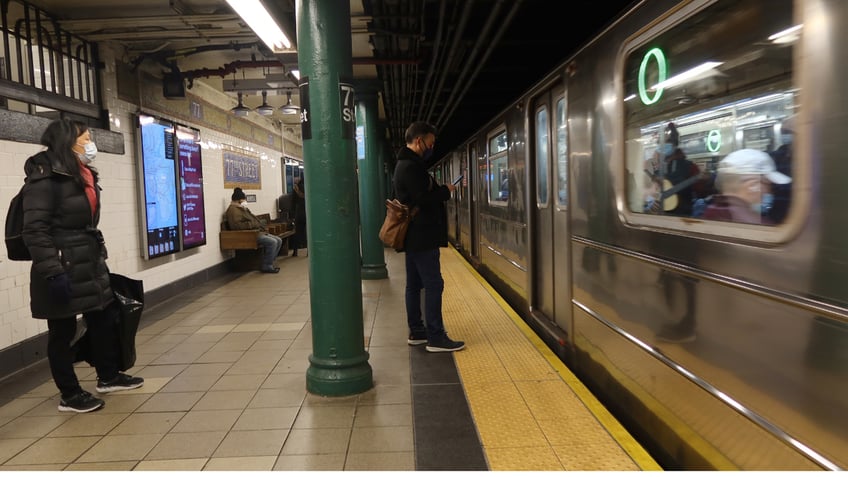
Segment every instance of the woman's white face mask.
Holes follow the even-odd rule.
[[[82,163],[87,165],[91,163],[95,158],[98,152],[95,143],[92,141],[84,145],[82,153],[77,153],[78,158]]]

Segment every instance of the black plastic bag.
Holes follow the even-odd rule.
[[[119,345],[118,367],[120,371],[125,371],[133,367],[136,359],[135,338],[143,309],[143,301],[144,297],[143,282],[118,274],[110,273],[110,283],[116,302],[109,306],[114,306],[118,309],[118,313],[110,313],[115,318]],[[90,340],[87,332],[85,320],[80,318],[77,322],[77,331],[71,342],[71,350],[74,357],[74,362],[84,361],[93,366]]]
[[[136,359],[135,338],[144,306],[144,297],[143,282],[115,273],[110,273],[110,285],[120,309],[117,326],[119,341],[120,356],[119,361],[119,371],[125,371],[133,367]]]

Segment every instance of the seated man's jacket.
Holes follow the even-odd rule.
[[[258,229],[261,231],[265,231],[265,227],[261,220],[251,213],[247,207],[243,207],[233,201],[229,206],[226,212],[226,218],[228,226],[231,230],[243,230]]]

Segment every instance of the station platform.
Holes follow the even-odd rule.
[[[468,470],[472,471],[661,470],[659,466],[454,249],[442,249],[442,272],[445,280],[444,317],[451,338],[466,341],[466,349],[453,353],[427,353],[423,346],[408,346],[404,302],[405,277],[403,255],[386,250],[389,279],[362,281],[365,339],[375,387],[361,394],[344,397],[321,397],[305,392],[311,340],[308,255],[278,259],[280,274],[244,273],[213,280],[145,311],[137,339],[137,363],[128,373],[145,377],[143,388],[104,395],[105,408],[85,415],[57,411],[59,397],[45,360],[3,382],[0,391],[0,470],[166,470],[179,471],[288,470],[359,471]],[[82,364],[76,369],[85,389],[94,393],[94,369]]]

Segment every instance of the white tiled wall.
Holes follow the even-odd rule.
[[[125,155],[99,153],[93,164],[99,170],[102,199],[100,228],[104,235],[109,254],[107,262],[112,271],[144,280],[145,290],[152,290],[217,264],[228,258],[219,250],[218,239],[221,218],[230,201],[231,189],[224,189],[221,149],[202,149],[207,245],[187,251],[151,260],[142,259],[138,191],[139,181],[132,114],[138,111],[138,106],[118,99],[116,94],[114,69],[109,48],[102,48],[101,55],[108,66],[103,76],[104,95],[111,118],[111,129],[124,135]],[[46,331],[46,321],[33,319],[29,307],[29,262],[8,261],[4,247],[0,259],[0,350]],[[200,128],[202,141],[252,149],[262,157],[261,166],[262,190],[245,190],[257,196],[257,201],[248,206],[256,214],[268,213],[276,217],[275,200],[283,193],[281,152],[260,144],[249,144],[245,141],[183,120],[177,122]],[[43,149],[39,145],[0,141],[0,164],[4,164],[4,171],[0,178],[0,200],[4,215],[10,201],[23,183],[23,166],[26,159]],[[232,107],[230,98],[210,88],[194,87],[191,93],[203,95],[203,99],[226,108]]]

